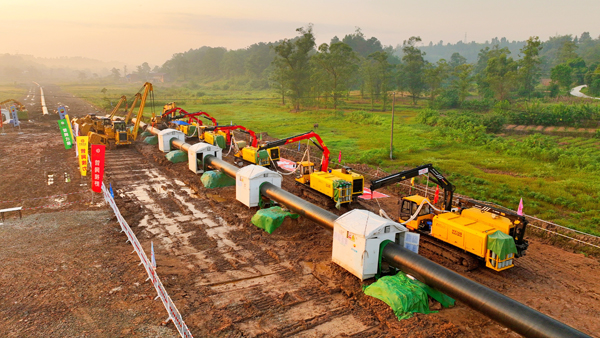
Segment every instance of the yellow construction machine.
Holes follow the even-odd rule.
[[[137,114],[133,128],[127,128],[127,123],[136,104],[140,95],[136,94],[134,101],[125,121],[116,120],[112,122],[109,118],[98,119],[104,122],[103,127],[88,132],[89,140],[89,144],[103,144],[111,148],[118,146],[131,144],[137,137],[140,122],[142,118],[145,105],[148,96],[153,90],[152,84],[148,82],[144,84],[144,92],[141,96],[140,106]],[[96,126],[99,127],[100,123],[96,123]]]
[[[127,99],[125,95],[123,95],[113,109],[109,115],[109,119],[112,120],[115,118],[115,114],[124,102],[125,104]]]
[[[239,154],[236,155],[252,162],[253,157],[258,160],[266,157],[266,161],[262,162],[265,166],[271,164],[275,167],[280,159],[280,146],[305,140],[311,140],[323,153],[320,170],[315,170],[315,164],[308,159],[304,161],[297,162],[296,182],[302,187],[307,187],[329,197],[335,202],[337,207],[345,203],[349,203],[354,199],[363,194],[364,178],[363,176],[354,172],[348,167],[340,169],[328,169],[329,157],[330,152],[318,134],[312,131],[306,133],[275,141],[268,142],[258,147],[247,146],[241,149]],[[313,138],[317,140],[318,144],[311,139]],[[261,165],[257,161],[256,164]]]
[[[488,268],[498,271],[506,270],[514,266],[515,258],[525,255],[528,245],[528,241],[523,239],[528,221],[522,216],[518,215],[511,211],[477,202],[471,200],[461,199],[457,208],[452,206],[454,186],[438,171],[430,163],[422,166],[394,174],[372,181],[370,189],[372,193],[378,188],[418,176],[431,174],[430,179],[439,186],[443,187],[443,210],[436,210],[426,197],[415,195],[402,198],[399,213],[399,222],[403,224],[410,230],[421,234],[421,242],[425,244],[427,250],[465,266],[470,270],[476,268],[483,259]]]
[[[1,102],[0,101],[0,106],[4,104],[10,103],[10,102],[14,103],[17,107],[19,111],[25,111],[27,110],[25,106],[18,101],[13,99],[8,99]]]

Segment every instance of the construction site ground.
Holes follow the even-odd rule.
[[[431,304],[440,312],[398,321],[390,308],[381,301],[364,295],[361,281],[331,262],[332,233],[306,219],[288,220],[270,235],[252,225],[250,219],[256,211],[236,201],[234,187],[209,190],[202,186],[199,176],[188,170],[187,163],[170,164],[157,147],[139,142],[132,146],[106,151],[105,184],[112,184],[118,206],[150,257],[151,241],[156,252],[157,271],[166,289],[195,337],[400,337],[518,337],[514,333],[459,302],[451,309],[439,309],[439,304]],[[23,219],[10,212],[0,226],[0,337],[178,337],[173,323],[166,323],[167,314],[153,287],[116,220],[100,194],[91,195],[88,177],[80,177],[74,150],[65,150],[57,125],[58,115],[42,116],[38,89],[34,97],[22,98],[29,111],[29,121],[23,121],[20,131],[6,125],[0,139],[0,209],[23,206]],[[516,267],[499,273],[483,268],[461,274],[595,337],[600,337],[600,263],[598,259],[550,245],[530,236],[528,255],[517,260]],[[58,86],[45,85],[46,103],[51,112],[61,104],[66,104],[72,117],[97,112],[90,104],[61,91]],[[397,196],[379,200],[385,209],[392,210],[397,203]],[[284,188],[295,192],[294,180],[289,176],[284,179]],[[374,209],[377,202],[369,201],[354,206]],[[347,210],[331,210],[339,215]]]

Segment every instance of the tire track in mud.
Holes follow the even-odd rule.
[[[153,240],[156,249],[169,256],[165,280],[175,277],[184,279],[184,283],[179,282],[172,287],[182,290],[187,297],[183,299],[176,299],[178,291],[174,291],[174,299],[194,334],[260,336],[269,335],[311,337],[316,335],[333,336],[341,334],[352,334],[372,329],[373,325],[366,325],[353,314],[347,297],[338,292],[332,292],[333,286],[324,284],[312,274],[312,269],[299,269],[288,259],[283,242],[272,248],[268,242],[257,241],[250,224],[245,224],[230,215],[225,215],[232,223],[219,216],[213,208],[218,208],[219,213],[231,211],[216,203],[206,194],[196,194],[181,181],[166,176],[159,168],[145,160],[134,148],[120,148],[106,153],[106,182],[112,182],[118,204],[127,204],[126,210],[134,209],[131,215],[125,213],[126,220],[134,220],[131,224],[146,248],[148,240]],[[173,272],[176,265],[186,266],[187,273]],[[161,276],[161,256],[157,255],[158,271]],[[250,213],[243,211],[236,216],[246,218]]]

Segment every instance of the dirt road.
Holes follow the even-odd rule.
[[[269,336],[325,337],[342,336],[365,337],[508,337],[517,335],[459,303],[453,308],[399,322],[386,304],[363,295],[361,282],[331,262],[332,233],[305,219],[287,220],[272,236],[254,227],[249,221],[255,211],[237,203],[233,187],[211,190],[203,188],[198,177],[189,171],[186,163],[174,164],[166,161],[155,145],[138,145],[107,152],[106,182],[112,183],[122,213],[148,252],[151,240],[155,246],[159,276],[195,337],[240,337]],[[33,123],[24,123],[22,135],[11,133],[9,146],[0,148],[0,160],[2,201],[24,199],[24,208],[54,204],[53,208],[27,209],[23,220],[11,218],[0,226],[0,267],[3,272],[0,283],[1,336],[72,336],[178,336],[172,324],[160,325],[167,315],[160,301],[153,301],[154,292],[124,236],[98,195],[92,205],[87,181],[79,176],[73,152],[64,150],[56,125],[56,114],[44,120],[35,106],[28,106]],[[600,261],[530,239],[529,255],[518,260],[516,268],[499,273],[482,269],[462,274],[592,335],[600,333]],[[46,102],[51,111],[60,102],[69,105],[72,116],[96,111],[89,104],[69,97],[54,86],[45,86]],[[74,194],[51,199],[29,200],[33,198],[66,193]],[[286,179],[285,188],[294,185]],[[17,205],[0,204],[3,208]]]

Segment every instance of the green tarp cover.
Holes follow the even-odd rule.
[[[144,139],[144,142],[148,144],[154,145],[158,144],[158,137],[156,136],[149,136]]]
[[[256,153],[257,160],[260,159],[264,160],[268,158],[269,156],[267,150],[261,150]]]
[[[226,140],[224,136],[222,135],[215,135],[214,140],[214,145],[216,145],[223,149],[225,149],[226,145]]]
[[[143,131],[145,132],[142,132],[140,136],[143,137],[151,136],[152,134],[152,133],[148,131]]]
[[[505,259],[506,255],[510,253],[516,254],[517,252],[516,246],[513,238],[510,236],[498,230],[494,233],[488,236],[488,241],[487,248],[493,252],[501,258],[499,259]]]
[[[175,163],[187,162],[188,160],[188,153],[180,150],[175,150],[168,153],[167,153],[166,157],[170,162]]]
[[[440,303],[445,307],[454,306],[454,300],[438,291],[431,288],[421,282],[408,278],[402,271],[397,274],[392,276],[386,276],[381,278],[376,282],[364,288],[365,294],[381,300],[390,306],[399,320],[410,318],[416,313],[428,314],[438,312],[429,310],[428,301],[428,295],[437,300],[440,299]]]
[[[280,206],[276,206],[266,209],[261,209],[252,217],[251,222],[256,226],[261,229],[265,230],[267,233],[272,234],[277,228],[281,226],[286,216],[288,216],[294,219],[298,218],[300,216],[298,214],[294,214],[286,210],[283,210]]]
[[[207,171],[201,176],[201,180],[205,188],[209,188],[210,189],[214,188],[218,188],[230,186],[235,186],[235,179],[230,177],[223,173],[219,171]]]

